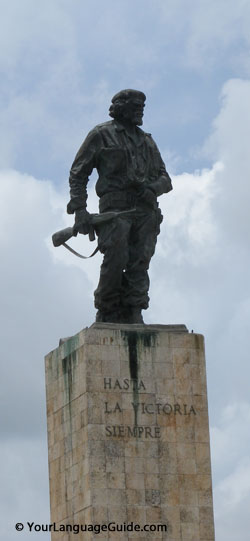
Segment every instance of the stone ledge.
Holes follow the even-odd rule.
[[[182,324],[173,324],[169,325],[159,324],[131,324],[109,323],[99,323],[94,322],[88,329],[103,329],[126,330],[131,330],[129,331],[138,330],[147,332],[152,330],[158,332],[164,331],[165,332],[188,332],[186,325]]]
[[[168,325],[160,324],[129,324],[111,323],[107,323],[95,322],[89,327],[84,328],[80,331],[85,333],[91,330],[103,329],[101,330],[109,329],[117,331],[121,330],[122,331],[129,331],[152,332],[152,331],[159,332],[166,332],[187,333],[189,332],[185,324],[172,324]],[[78,332],[76,335],[63,338],[59,338],[59,346],[64,344],[79,334]]]

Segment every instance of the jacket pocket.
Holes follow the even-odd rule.
[[[99,174],[106,176],[112,173],[118,173],[123,174],[126,169],[126,156],[125,149],[118,147],[114,147],[112,148],[102,148],[99,153],[98,161],[99,163],[98,170]]]

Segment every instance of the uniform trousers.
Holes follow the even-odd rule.
[[[136,212],[129,216],[117,217],[111,221],[98,226],[97,230],[99,251],[104,255],[103,262],[101,266],[99,284],[94,294],[95,298],[95,307],[103,312],[110,312],[121,309],[132,308],[147,309],[149,301],[148,291],[149,289],[149,279],[148,272],[150,261],[154,253],[157,239],[160,229],[159,225],[162,220],[160,209],[142,208],[138,207]],[[116,208],[114,209],[108,209],[118,211],[123,209]]]

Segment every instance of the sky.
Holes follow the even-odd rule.
[[[0,48],[0,227],[1,273],[0,279],[2,314],[1,329],[1,393],[2,413],[0,437],[1,485],[0,501],[2,538],[8,541],[25,538],[26,533],[15,532],[15,522],[31,521],[49,523],[49,507],[44,373],[44,354],[57,347],[60,337],[71,336],[94,322],[93,292],[97,284],[101,255],[87,261],[79,260],[62,248],[54,249],[51,243],[51,233],[72,224],[72,218],[65,213],[68,196],[68,173],[75,154],[90,129],[107,120],[111,97],[122,88],[134,88],[144,91],[147,97],[143,128],[154,136],[173,181],[174,191],[161,197],[160,202],[164,217],[156,252],[150,267],[150,306],[144,317],[146,323],[185,323],[189,329],[205,335],[216,535],[216,541],[248,541],[250,528],[250,398],[249,327],[250,305],[249,283],[250,113],[250,4],[248,0],[82,0],[45,0],[41,3],[30,0],[0,0],[1,15]],[[89,211],[98,211],[94,174],[89,183]],[[87,238],[74,239],[74,247],[86,255],[93,249]]]

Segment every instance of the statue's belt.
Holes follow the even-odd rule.
[[[129,209],[135,206],[138,198],[134,194],[126,192],[118,191],[116,192],[109,192],[101,196],[99,202],[99,208],[101,213],[102,213],[113,207],[117,207],[121,209]]]
[[[138,194],[130,192],[120,191],[113,192],[109,192],[101,196],[99,202],[99,207],[101,214],[113,208],[117,208],[125,210],[128,210],[134,207],[143,209],[148,210],[148,204],[143,202]],[[158,203],[156,202],[152,206],[150,205],[151,209],[158,209]]]

